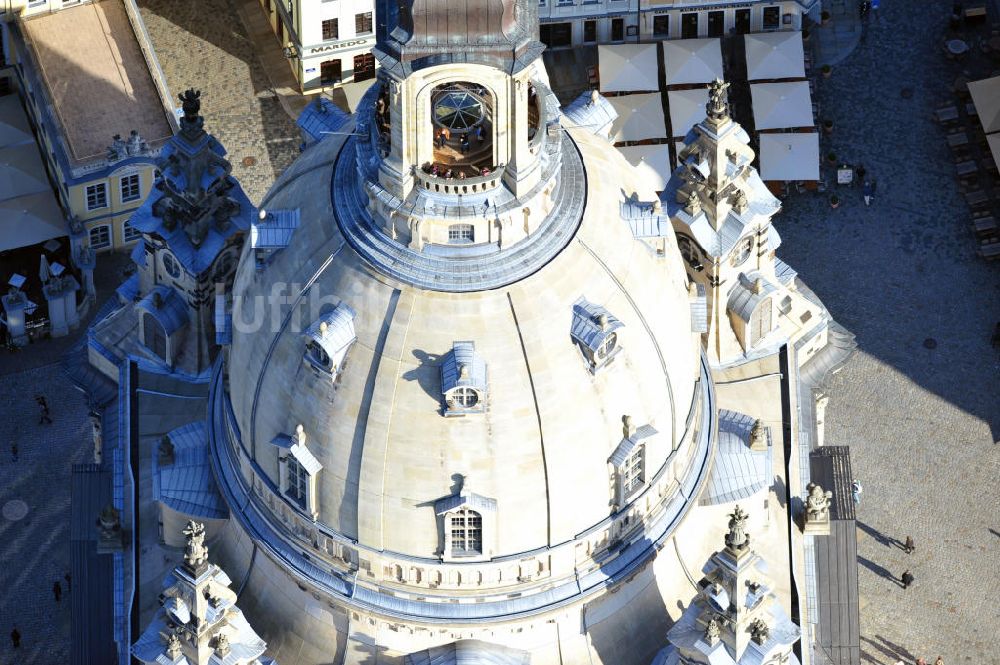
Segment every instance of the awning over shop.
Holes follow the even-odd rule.
[[[719,38],[704,38],[700,39],[684,39],[662,41],[666,80],[666,85],[704,84],[713,81],[717,78],[724,78],[720,42]]]
[[[819,179],[819,133],[796,133],[760,134],[760,176],[763,181],[811,181]]]
[[[615,143],[623,141],[634,141],[666,137],[666,128],[660,93],[648,93],[644,94],[634,94],[608,98],[618,115],[612,126],[611,135],[611,141]]]
[[[598,56],[601,92],[636,92],[653,91],[658,89],[657,48],[655,42],[645,44],[630,44],[602,45],[598,47]]]
[[[799,78],[805,78],[803,45],[800,32],[796,30],[778,32],[749,34],[744,36],[748,80]]]
[[[636,167],[644,184],[653,190],[658,192],[663,190],[671,174],[671,167],[669,153],[669,144],[630,146],[618,148],[629,162]]]
[[[985,132],[990,133],[1000,131],[1000,76],[969,82],[968,89]]]
[[[684,137],[694,125],[706,118],[706,108],[709,98],[708,89],[703,88],[684,90],[674,90],[668,92],[668,106],[671,120],[672,136],[677,137]]]
[[[52,191],[36,144],[32,142],[0,147],[0,201],[28,194]]]
[[[50,191],[25,195],[12,199],[0,201],[0,251],[8,250],[40,243],[50,239],[68,235],[69,231],[61,210]]]
[[[804,127],[814,127],[811,97],[807,81],[800,82],[772,83],[751,84],[751,91],[753,111],[756,130]]]

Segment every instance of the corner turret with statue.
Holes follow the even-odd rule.
[[[190,89],[179,96],[184,115],[180,118],[180,132],[162,148],[157,164],[158,174],[150,194],[129,220],[131,227],[142,233],[142,238],[135,246],[131,256],[136,272],[116,290],[122,307],[90,328],[90,363],[117,382],[119,364],[128,357],[179,375],[196,377],[207,371],[216,357],[220,318],[215,310],[224,308],[226,295],[230,291],[242,245],[257,211],[231,173],[224,147],[204,129],[200,114],[201,91]]]

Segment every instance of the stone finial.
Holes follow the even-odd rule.
[[[729,108],[727,91],[730,84],[720,79],[715,79],[709,86],[709,91],[710,99],[706,106],[706,110],[708,118],[719,123],[729,119]]]
[[[263,222],[267,220],[268,216],[266,209],[262,208],[261,208],[258,213],[258,217],[259,221]]]
[[[635,433],[636,429],[634,425],[632,417],[629,415],[625,415],[622,417],[623,429],[623,437],[627,439],[631,438]]]
[[[692,190],[686,197],[685,206],[685,211],[693,217],[697,216],[701,210],[701,203],[697,192]]]
[[[204,120],[199,114],[200,110],[200,90],[188,89],[179,96],[184,114],[180,120],[181,129],[181,133],[183,137],[190,141],[194,141],[200,138],[204,132],[203,128]]]
[[[600,95],[597,89],[591,90],[589,104],[592,105],[597,104]]]
[[[726,549],[730,552],[737,555],[745,553],[749,548],[749,536],[746,525],[748,518],[748,514],[744,512],[740,506],[736,505],[734,511],[730,516],[728,527],[728,531],[725,537]]]
[[[216,655],[222,658],[229,654],[231,649],[228,637],[225,633],[219,632],[214,638],[214,650]]]
[[[749,203],[747,196],[743,190],[738,189],[733,197],[732,206],[738,213],[742,214],[747,210]]]
[[[826,522],[830,519],[829,510],[832,499],[833,493],[829,491],[824,491],[822,487],[816,483],[810,483],[808,486],[808,493],[806,501],[806,507],[805,518],[807,523],[814,522]]]
[[[205,533],[204,524],[193,521],[188,521],[186,526],[182,533],[187,536],[187,541],[184,553],[184,564],[187,569],[194,574],[199,575],[207,566],[207,548],[204,544]]]
[[[175,633],[170,633],[166,640],[166,653],[169,658],[173,660],[180,656],[182,651],[182,645],[179,636]]]
[[[754,451],[766,451],[767,447],[767,429],[762,420],[757,418],[754,422],[750,432],[750,449]]]
[[[304,431],[304,427],[301,423],[296,426],[296,440],[299,445],[304,445],[306,441],[306,435]]]
[[[596,322],[602,331],[608,330],[608,316],[604,313],[599,313],[596,318]]]
[[[326,321],[321,321],[319,327],[319,331],[321,336],[325,336],[326,333],[328,329],[328,325]]]
[[[763,619],[757,618],[750,623],[749,628],[752,640],[759,645],[763,644],[769,639],[770,633],[770,629]]]
[[[717,618],[713,617],[707,622],[704,639],[707,644],[714,646],[719,640],[721,636],[721,630]]]
[[[662,211],[662,204],[658,196],[653,200],[652,205],[652,210],[654,214],[660,214]]]

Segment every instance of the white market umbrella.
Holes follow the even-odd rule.
[[[685,137],[692,127],[706,118],[706,106],[709,100],[709,91],[705,88],[685,90],[674,90],[668,92],[668,105],[673,137]]]
[[[815,132],[808,133],[781,133],[773,134],[767,133],[759,134],[760,178],[766,181],[814,181],[819,179],[819,135]]]
[[[629,163],[633,165],[646,185],[654,191],[659,192],[664,189],[671,174],[671,169],[668,144],[658,144],[656,145],[647,145],[620,147],[619,149]]]
[[[702,84],[711,82],[718,78],[724,78],[720,42],[718,38],[667,40],[662,42],[664,63],[666,78],[666,85]]]
[[[608,98],[618,115],[612,126],[611,135],[612,144],[623,141],[635,141],[649,139],[666,138],[666,129],[660,93],[648,93],[644,94],[633,94]]]
[[[814,127],[811,98],[807,81],[797,82],[751,84],[751,95],[756,130],[804,127]]]
[[[985,133],[990,133],[1000,131],[1000,76],[969,82],[968,88]]]
[[[650,44],[630,44],[602,45],[598,47],[598,56],[601,92],[640,92],[658,90],[658,71],[656,43]]]
[[[778,32],[751,34],[745,35],[745,49],[747,68],[747,80],[798,78],[805,78],[803,42],[799,31],[782,31]]]

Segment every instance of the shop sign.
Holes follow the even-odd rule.
[[[310,55],[320,54],[341,49],[366,45],[370,43],[370,39],[363,39],[359,40],[355,40],[342,42],[336,44],[332,44],[324,46],[314,47],[309,50]]]

